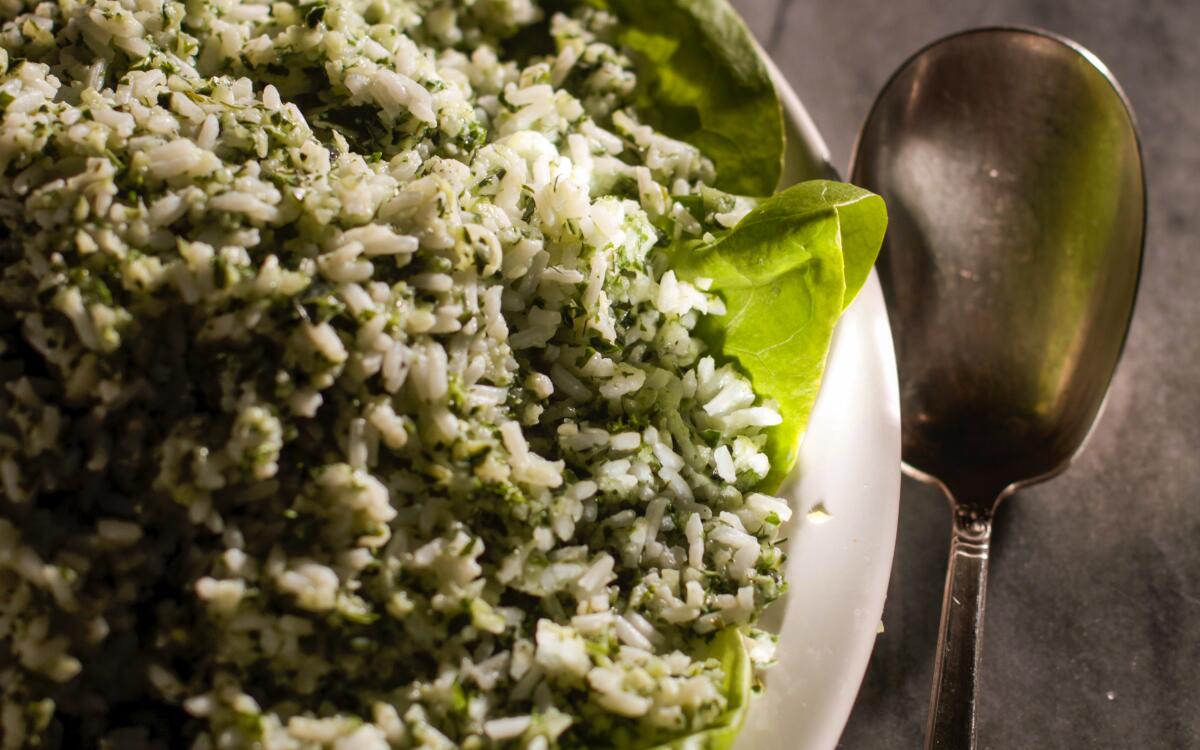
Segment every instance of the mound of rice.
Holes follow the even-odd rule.
[[[674,277],[656,246],[732,225],[750,206],[712,189],[713,165],[692,147],[653,132],[629,106],[635,67],[611,44],[612,18],[586,9],[548,19],[532,0],[320,0],[306,3],[224,0],[0,0],[0,656],[0,747],[154,747],[379,750],[386,748],[598,748],[632,737],[668,737],[710,726],[726,708],[721,663],[696,656],[706,637],[733,625],[771,646],[751,624],[782,588],[777,532],[790,513],[785,502],[752,491],[768,470],[762,431],[781,418],[732,367],[718,363],[691,332],[702,314],[723,312],[719,298]],[[556,52],[521,63],[505,57],[503,39],[546,19]],[[684,210],[677,195],[700,196],[704,216]]]

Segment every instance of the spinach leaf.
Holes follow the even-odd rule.
[[[698,654],[698,659],[715,658],[719,660],[725,675],[722,692],[728,701],[725,712],[717,723],[704,731],[684,736],[671,741],[653,746],[650,750],[730,750],[744,723],[750,702],[752,670],[743,637],[739,628],[732,626],[719,631],[709,643]]]
[[[717,172],[716,187],[732,193],[756,196],[772,195],[779,181],[784,150],[784,133],[781,107],[772,80],[749,30],[726,0],[588,0],[594,6],[613,12],[621,21],[617,42],[636,62],[639,82],[634,103],[642,119],[657,130],[695,145],[714,162]]]
[[[716,351],[733,360],[748,374],[757,393],[777,401],[784,421],[769,431],[766,451],[773,467],[760,486],[765,492],[777,489],[794,465],[803,433],[816,398],[835,324],[866,279],[878,253],[886,227],[886,209],[880,197],[851,185],[818,180],[799,184],[763,201],[726,234],[710,244],[690,242],[671,249],[670,262],[680,279],[708,278],[726,303],[725,316],[707,316],[697,328],[699,335]]]

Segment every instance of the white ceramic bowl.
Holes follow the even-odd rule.
[[[754,700],[745,728],[737,743],[738,750],[833,750],[855,700],[879,628],[895,544],[900,482],[900,419],[896,367],[888,319],[879,281],[874,272],[836,328],[824,378],[801,451],[796,474],[783,491],[795,510],[787,542],[788,593],[767,611],[763,625],[780,634],[779,663],[767,673],[768,690]],[[801,102],[774,65],[768,61],[784,106],[788,146],[783,183],[836,175],[823,142]],[[819,506],[830,515],[822,520],[813,510]]]

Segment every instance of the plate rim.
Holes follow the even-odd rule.
[[[791,557],[798,562],[818,548],[844,555],[839,565],[798,581],[793,573],[787,598],[769,608],[764,624],[775,618],[782,624],[780,663],[765,673],[769,688],[752,703],[747,724],[736,746],[740,750],[834,750],[857,698],[879,630],[895,550],[900,490],[900,414],[898,381],[889,320],[875,270],[836,328],[811,425],[830,434],[803,441],[799,466],[812,465],[815,469],[790,478],[786,493],[796,515],[790,535],[795,545]],[[806,108],[771,58],[760,47],[760,54],[774,81],[781,103],[789,141],[782,185],[808,178],[840,179],[828,149]],[[869,467],[854,466],[862,475],[857,488],[846,494],[859,502],[837,509],[831,523],[818,525],[805,517],[815,503],[836,505],[837,498],[823,498],[821,482],[848,485],[845,466],[840,477],[821,473],[827,452],[839,444],[856,446],[856,437],[871,445]],[[851,585],[854,590],[819,614],[806,613],[802,620],[788,619],[788,613],[804,603],[804,597],[829,596],[840,585]],[[854,401],[846,380],[873,395],[849,409],[856,423],[844,429],[827,412]],[[838,516],[852,520],[857,516],[861,524],[837,523]],[[808,635],[814,639],[806,644],[791,642]],[[803,676],[823,669],[816,681]],[[870,497],[876,504],[867,509],[861,501]]]

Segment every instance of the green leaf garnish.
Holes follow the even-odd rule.
[[[794,465],[802,435],[816,398],[834,328],[840,315],[864,283],[878,253],[888,220],[882,198],[852,185],[819,180],[799,184],[763,201],[726,234],[709,244],[688,242],[671,249],[671,265],[684,280],[710,279],[728,308],[724,316],[707,316],[698,327],[699,334],[716,351],[733,360],[748,374],[757,393],[778,403],[784,422],[769,431],[766,451],[772,470],[759,486],[767,492],[776,489]]]
[[[720,661],[725,678],[721,691],[727,700],[726,711],[709,728],[654,746],[648,750],[727,750],[732,747],[744,723],[749,708],[752,680],[752,670],[749,657],[740,628],[732,625],[720,631],[697,654],[698,658],[715,658]]]
[[[716,187],[735,194],[760,196],[773,194],[780,178],[784,148],[783,120],[779,100],[769,73],[752,36],[735,10],[724,0],[591,0],[591,4],[614,13],[622,22],[618,34],[619,45],[633,57],[638,69],[637,111],[643,120],[661,132],[696,146],[713,161],[717,171]]]

